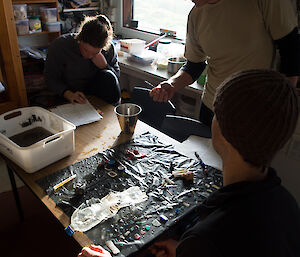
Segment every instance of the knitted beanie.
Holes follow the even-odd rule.
[[[297,124],[299,109],[297,93],[295,89],[285,77],[276,71],[266,70],[249,70],[234,74],[223,82],[217,91],[214,102],[214,111],[222,133],[225,139],[240,153],[244,160],[256,166],[268,166],[278,150],[284,146],[293,133]]]

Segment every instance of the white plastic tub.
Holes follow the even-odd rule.
[[[13,4],[13,8],[14,16],[15,20],[23,20],[27,19],[27,4]]]
[[[23,20],[17,20],[15,21],[17,33],[17,35],[25,35],[29,34],[29,20],[27,19]]]
[[[51,112],[39,107],[27,107],[14,110],[1,115],[0,116],[0,152],[17,164],[28,173],[32,173],[62,158],[71,154],[75,150],[74,133],[76,126],[64,119]],[[19,145],[10,139],[11,137],[30,130],[42,127],[53,134],[37,142],[25,147]]]
[[[60,22],[46,22],[46,28],[48,32],[59,32],[60,30]]]
[[[42,13],[41,11],[42,18],[44,22],[57,22],[57,8],[42,8]]]
[[[142,53],[145,47],[145,45],[146,41],[138,39],[123,39],[125,40],[120,40],[120,47],[121,51],[128,52],[128,53],[137,54],[137,55]]]

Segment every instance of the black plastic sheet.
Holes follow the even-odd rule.
[[[112,240],[121,252],[118,256],[127,256],[132,255],[142,248],[148,245],[156,238],[166,233],[172,233],[180,226],[192,225],[197,219],[196,207],[215,190],[222,186],[222,172],[210,166],[203,167],[200,160],[189,158],[174,150],[173,146],[163,143],[155,136],[148,132],[139,136],[124,144],[97,154],[39,180],[38,183],[61,209],[70,217],[76,208],[86,201],[92,198],[102,198],[111,192],[122,191],[132,186],[137,186],[148,195],[148,200],[135,206],[125,207],[119,210],[115,216],[97,225],[85,233],[95,244],[105,245],[105,241]],[[172,177],[172,170],[188,170],[194,172],[194,179],[190,181]],[[71,176],[73,172],[77,177],[55,192],[52,191],[53,186]],[[127,150],[146,154],[144,158],[133,159],[127,154]],[[83,184],[84,194],[78,196],[75,192],[76,183]],[[99,167],[99,163],[103,163],[113,159],[114,165],[105,164]],[[115,177],[109,176],[111,170],[115,173]],[[121,167],[127,168],[121,171]]]

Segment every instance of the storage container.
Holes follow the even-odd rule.
[[[13,4],[13,6],[14,16],[15,20],[23,20],[27,19],[27,4]]]
[[[16,28],[18,36],[19,35],[24,35],[29,34],[29,20],[27,19],[23,20],[18,20],[14,23],[16,23]]]
[[[123,39],[125,40],[120,40],[120,45],[121,51],[127,52],[129,53],[136,54],[138,55],[142,53],[145,47],[145,45],[146,41],[138,39]]]
[[[72,153],[75,149],[74,136],[75,125],[51,112],[40,107],[28,107],[24,108],[20,108],[0,115],[0,152],[27,172],[32,173]],[[36,131],[37,129],[48,132],[49,136],[42,136],[38,133],[29,133],[32,131]],[[20,141],[16,140],[16,137],[25,139],[21,144]],[[28,138],[34,138],[32,143],[28,142]],[[33,142],[38,138],[44,138],[36,142]],[[26,137],[23,135],[27,133]]]
[[[38,16],[33,16],[29,18],[29,24],[30,32],[34,33],[37,32],[41,32],[42,30],[41,25],[41,21]]]
[[[43,20],[45,22],[57,22],[57,8],[41,8],[42,21]]]
[[[59,32],[61,30],[60,27],[60,22],[47,22],[46,24],[46,28],[48,32]]]
[[[165,39],[161,39],[163,40],[160,40],[157,46],[157,48],[156,52],[158,53],[158,57],[156,62],[158,70],[159,69],[167,69],[168,65],[168,58],[172,56],[171,50],[170,45],[171,47],[171,40]]]

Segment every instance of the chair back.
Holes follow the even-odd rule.
[[[171,137],[180,142],[182,142],[187,139],[190,135],[194,135],[207,138],[211,138],[211,128],[197,120],[186,117],[171,115],[166,115],[166,116],[162,123],[161,130],[164,133]]]
[[[151,126],[159,130],[160,130],[162,123],[164,119],[167,114],[171,114],[174,115],[176,111],[176,110],[175,106],[170,102],[172,101],[164,102],[155,102],[149,94],[150,90],[146,88],[138,87],[134,87],[132,92],[131,95],[131,102],[136,104],[142,107],[142,111],[140,115],[139,114],[139,119]]]

